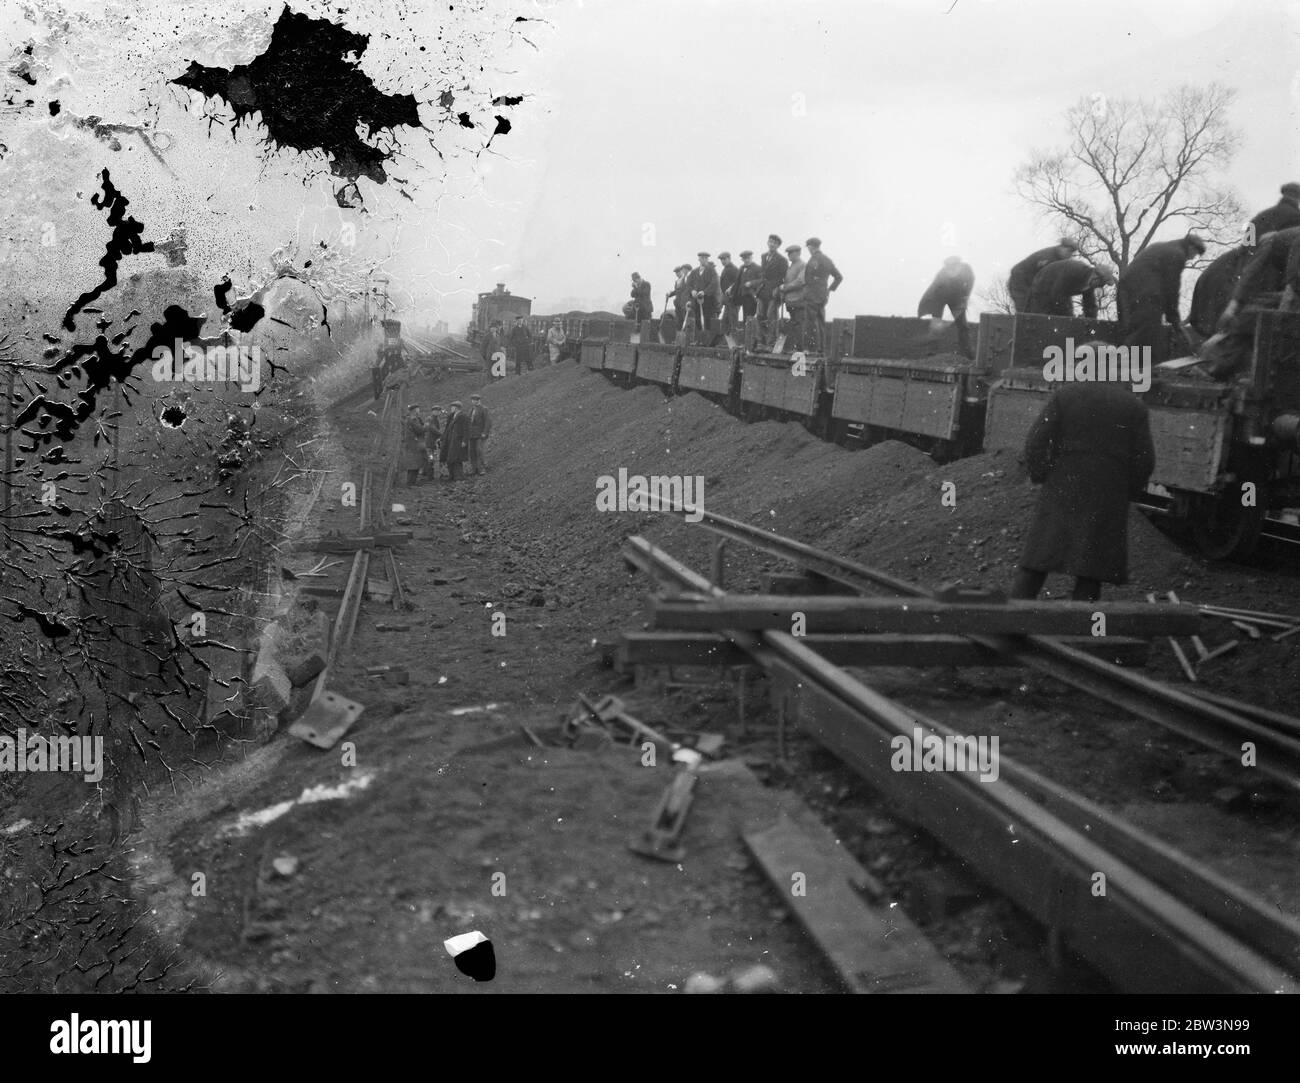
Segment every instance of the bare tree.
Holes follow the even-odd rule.
[[[1065,115],[1071,141],[1066,148],[1049,151],[1036,150],[1014,176],[1017,192],[1066,234],[1075,236],[1086,259],[1106,258],[1121,270],[1166,227],[1175,226],[1183,233],[1193,229],[1210,241],[1231,244],[1239,233],[1243,213],[1234,193],[1221,179],[1221,173],[1230,163],[1242,138],[1227,116],[1237,91],[1214,83],[1204,87],[1183,86],[1158,99],[1108,99],[1098,92],[1074,104]]]
[[[982,304],[981,311],[998,314],[1012,315],[1015,311],[1008,286],[1006,281],[998,278],[978,291],[977,295]]]

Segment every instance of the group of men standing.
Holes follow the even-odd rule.
[[[697,253],[698,266],[683,264],[675,268],[676,281],[666,295],[665,308],[671,304],[679,329],[691,324],[704,332],[713,327],[721,314],[723,332],[732,334],[743,321],[759,318],[756,349],[773,348],[780,333],[780,315],[783,306],[790,312],[789,337],[794,347],[815,353],[823,349],[823,333],[828,295],[839,287],[844,277],[831,259],[821,251],[821,239],[807,238],[808,259],[802,258],[803,249],[798,243],[786,246],[782,255],[782,237],[771,233],[760,262],[755,262],[752,249],[739,252],[740,263],[734,263],[729,250],[718,253],[721,269],[714,265],[710,252]],[[648,283],[645,295],[644,319],[650,314]],[[633,274],[633,295],[636,299],[639,275]]]
[[[406,472],[406,485],[417,485],[422,475],[435,480],[439,475],[439,465],[446,468],[446,477],[452,481],[462,480],[467,462],[470,477],[486,473],[483,454],[484,445],[491,432],[491,420],[479,393],[470,395],[470,408],[466,412],[461,401],[453,401],[446,412],[439,404],[432,407],[426,419],[419,404],[409,404],[403,428],[402,465]]]
[[[507,364],[512,364],[516,375],[520,375],[525,370],[534,371],[534,339],[522,316],[516,316],[508,334],[500,321],[492,322],[482,340],[481,351],[485,370],[497,377],[494,367],[494,360],[498,353],[504,353]]]

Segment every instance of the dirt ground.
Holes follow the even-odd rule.
[[[405,613],[369,600],[329,687],[366,705],[344,744],[323,752],[284,734],[204,774],[194,786],[154,794],[128,856],[134,897],[153,910],[149,932],[199,984],[223,991],[676,991],[691,974],[767,964],[787,992],[832,991],[838,982],[744,852],[739,829],[771,816],[773,792],[791,788],[820,814],[852,854],[884,883],[977,991],[1104,990],[1094,975],[1049,970],[1041,930],[905,823],[838,762],[796,733],[781,761],[762,683],[750,677],[741,720],[735,673],[683,669],[634,684],[605,664],[619,631],[642,627],[649,583],[623,566],[621,539],[641,533],[702,572],[710,565],[707,533],[660,514],[597,511],[597,478],[619,472],[702,476],[707,506],[930,586],[949,581],[1000,586],[1009,582],[1035,495],[1011,456],[993,454],[942,466],[896,442],[851,452],[818,441],[796,424],[740,422],[697,394],[667,399],[656,388],[620,389],[580,367],[563,364],[483,388],[493,422],[486,477],[396,490],[394,523],[415,536],[395,553],[413,608]],[[863,678],[910,707],[970,732],[999,732],[1003,753],[1122,813],[1294,913],[1300,890],[1295,803],[1266,784],[1230,807],[1215,799],[1226,773],[1214,755],[1017,670],[870,670]],[[638,748],[538,749],[520,730],[551,731],[573,711],[575,693],[622,695],[632,713],[676,738],[716,731],[767,787],[706,771],[684,837],[688,857],[679,865],[651,862],[628,851],[671,775],[668,766],[641,767]],[[1299,613],[1295,557],[1275,552],[1253,567],[1209,564],[1135,514],[1131,534],[1132,583],[1109,596],[1132,598],[1173,589],[1184,599]],[[1283,710],[1296,698],[1299,639],[1247,643],[1204,669],[1205,686]],[[324,432],[334,470],[321,492],[360,477],[377,421],[365,404],[331,415]],[[497,979],[480,985],[455,970],[442,941],[477,928],[495,944]],[[725,569],[729,589],[752,588],[779,563],[731,547]],[[356,510],[327,495],[317,503],[305,532],[356,531]],[[411,401],[444,403],[477,388],[477,377],[411,386]],[[930,913],[925,884],[938,874],[965,888],[953,910]],[[363,672],[379,662],[407,669],[409,684],[387,684]],[[1150,671],[1176,680],[1171,652],[1155,643]],[[942,481],[956,483],[956,508],[941,506]],[[316,582],[342,586],[345,560]],[[0,827],[26,814],[18,803],[5,810]],[[301,571],[317,559],[303,553],[285,561]],[[493,615],[503,611],[506,635],[493,636]]]

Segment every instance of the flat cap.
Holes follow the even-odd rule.
[[[797,244],[786,245],[785,252],[797,252],[801,251],[801,246]]]
[[[1065,247],[1074,251],[1078,251],[1078,243],[1068,237],[1062,237],[1058,242],[1058,247]]]
[[[471,400],[481,400],[483,396],[479,393],[473,393],[469,396]]]
[[[1116,270],[1106,262],[1099,262],[1094,265],[1094,271],[1102,280],[1107,286],[1113,286],[1117,280]]]
[[[814,237],[807,238],[806,244],[810,247],[820,247],[822,242],[821,242],[820,238]]]
[[[743,250],[739,252],[739,257],[743,259],[749,257],[753,255],[753,250]]]
[[[1300,183],[1294,182],[1289,182],[1282,185],[1280,190],[1282,195],[1296,197],[1300,197]]]
[[[461,401],[455,400],[449,404],[453,407],[460,407],[463,405]]]
[[[701,251],[697,253],[698,258],[703,258],[705,259],[710,258],[710,253],[705,251]]]
[[[731,253],[727,251],[723,251],[718,254],[718,259],[731,259]]]

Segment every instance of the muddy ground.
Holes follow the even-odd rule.
[[[745,853],[739,832],[770,819],[775,794],[791,789],[821,814],[850,852],[885,884],[976,991],[1105,990],[1083,967],[1049,968],[1041,928],[980,885],[977,874],[900,821],[842,765],[795,732],[781,759],[761,679],[749,676],[741,712],[736,672],[695,669],[643,674],[639,685],[607,666],[618,632],[643,626],[648,582],[629,572],[618,555],[622,538],[639,532],[705,572],[711,546],[703,531],[657,513],[599,513],[594,499],[600,475],[670,473],[703,477],[707,506],[931,586],[947,581],[999,586],[1009,582],[1035,494],[1010,455],[983,455],[944,466],[899,443],[851,452],[819,442],[794,423],[744,424],[697,394],[667,400],[656,388],[624,389],[567,364],[482,388],[494,422],[486,477],[396,490],[393,525],[414,535],[396,554],[411,610],[365,602],[355,638],[328,686],[366,705],[345,743],[325,752],[282,733],[263,745],[237,745],[193,783],[153,790],[142,828],[121,856],[132,901],[153,910],[139,935],[175,965],[168,979],[223,991],[676,991],[698,970],[717,975],[765,963],[788,992],[834,991],[838,982]],[[908,706],[971,732],[1000,733],[1003,753],[1128,816],[1293,913],[1300,895],[1296,807],[1267,784],[1230,803],[1217,799],[1228,773],[1217,758],[1150,726],[1090,707],[1075,693],[1014,670],[890,669],[859,674]],[[688,857],[678,865],[651,862],[629,851],[669,778],[668,766],[642,767],[639,748],[537,748],[521,731],[554,732],[578,694],[618,693],[636,716],[680,739],[714,731],[754,774],[705,773],[684,837]],[[1278,552],[1254,567],[1208,564],[1134,514],[1131,583],[1114,598],[1175,589],[1182,598],[1298,613],[1295,557]],[[356,531],[357,513],[334,496],[367,465],[377,420],[366,403],[325,417],[320,458],[331,470],[303,532]],[[1296,696],[1299,639],[1247,644],[1204,669],[1205,686],[1285,710]],[[476,928],[492,939],[499,963],[496,980],[479,986],[455,969],[443,939]],[[777,563],[731,548],[725,565],[729,589],[754,588]],[[411,401],[444,403],[479,387],[475,376],[409,386]],[[46,810],[16,794],[0,817],[0,828]],[[407,685],[367,677],[365,667],[385,663],[408,671]],[[1171,653],[1155,644],[1150,671],[1176,680]],[[312,582],[342,586],[346,560]],[[942,481],[957,484],[956,507],[941,505]],[[284,564],[301,572],[318,558],[295,553]],[[492,635],[494,614],[505,612],[505,636]]]

